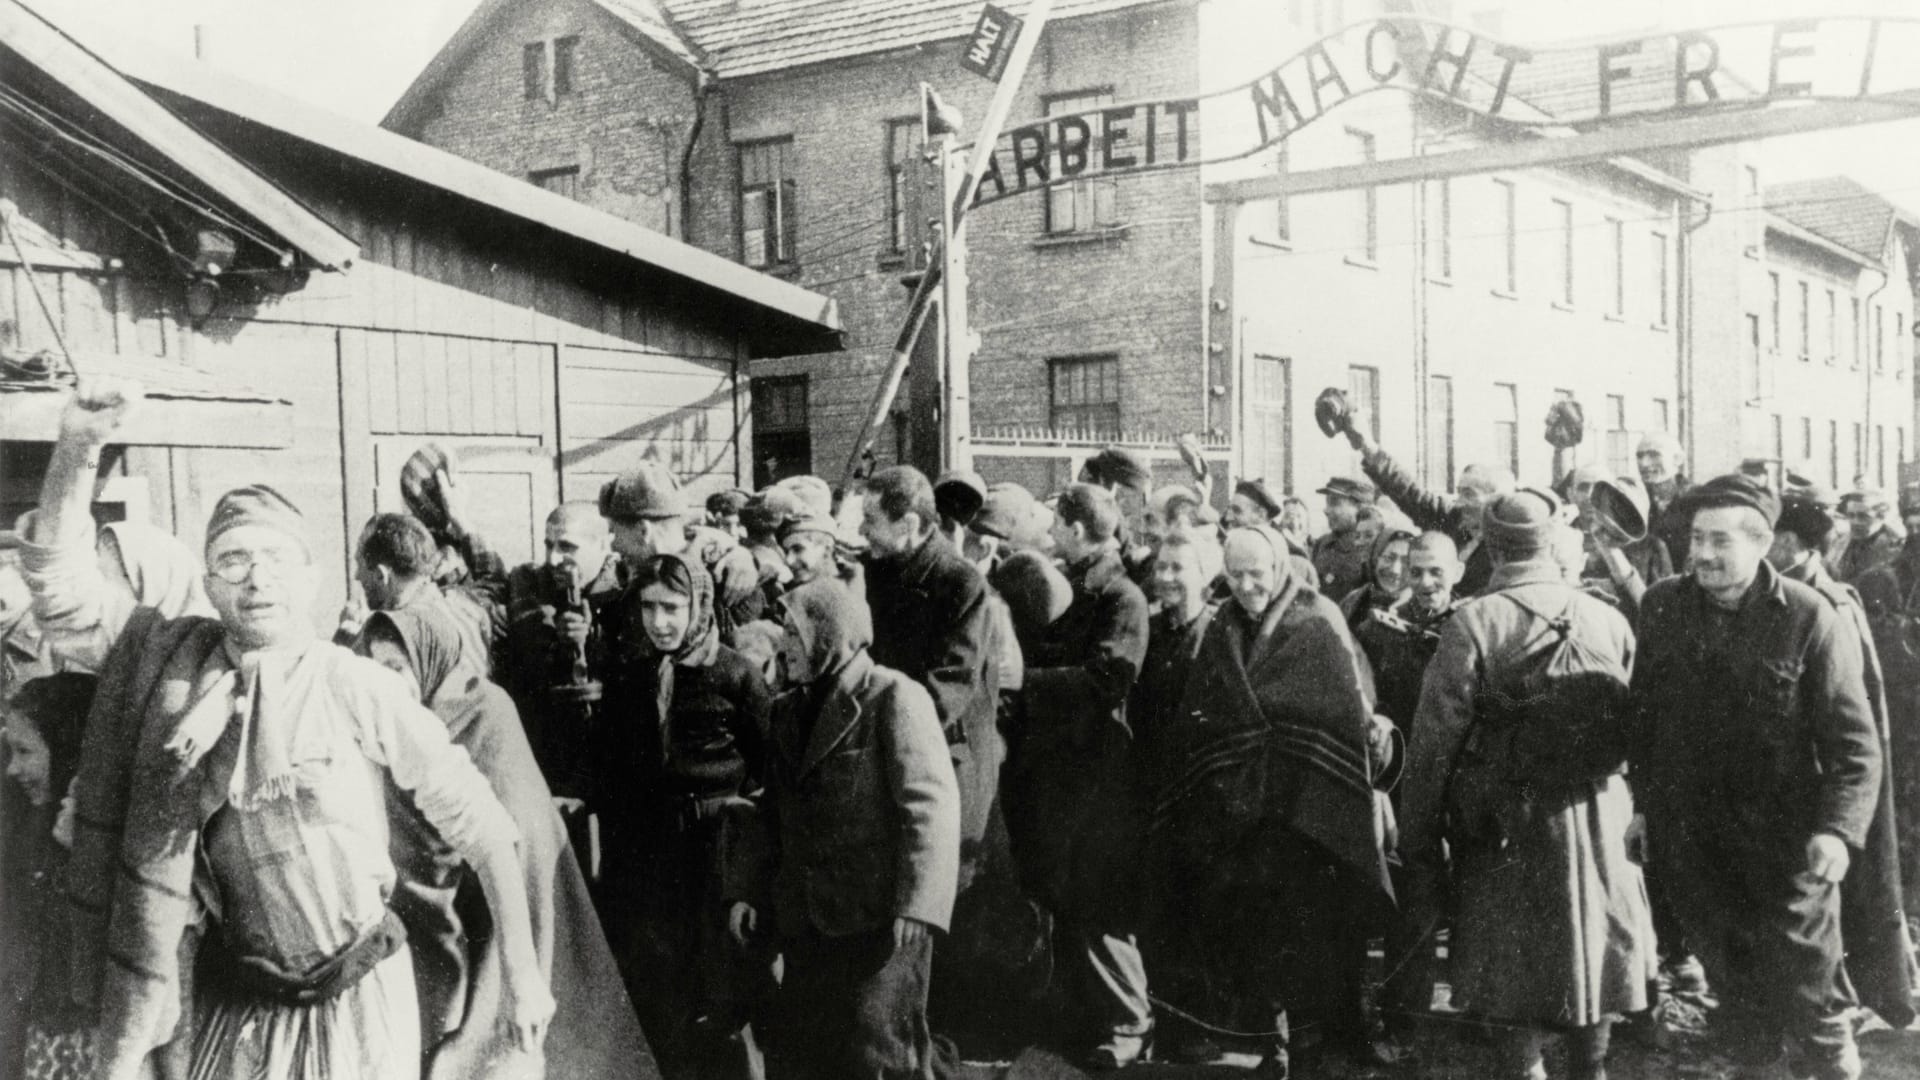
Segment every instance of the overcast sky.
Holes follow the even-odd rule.
[[[94,23],[153,47],[192,55],[195,25],[207,28],[211,63],[222,70],[351,117],[375,123],[479,0],[26,0],[32,6],[85,38],[87,26]],[[1840,14],[1920,14],[1912,0],[1515,0],[1507,5],[1503,36],[1521,44],[1544,44],[1558,39],[1704,26],[1795,15]],[[1773,181],[1839,172],[1851,175],[1920,214],[1920,120],[1811,134],[1773,141],[1764,149],[1765,175]],[[1464,0],[1456,8],[1485,6]]]

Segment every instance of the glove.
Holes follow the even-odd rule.
[[[1322,391],[1315,400],[1314,411],[1316,424],[1326,437],[1332,438],[1345,433],[1351,429],[1352,419],[1351,408],[1344,392],[1336,388],[1329,388]]]

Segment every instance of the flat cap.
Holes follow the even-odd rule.
[[[600,490],[598,503],[602,516],[615,521],[656,520],[684,516],[687,511],[679,484],[671,471],[657,461],[641,461],[634,470],[606,483]]]
[[[941,516],[966,523],[981,511],[987,492],[987,486],[979,474],[971,470],[951,470],[940,475],[933,485],[933,493],[936,510]]]
[[[1261,479],[1243,479],[1236,483],[1234,490],[1235,494],[1243,497],[1259,506],[1270,519],[1276,516],[1282,511],[1282,505],[1269,491]]]
[[[1754,477],[1739,473],[1716,477],[1691,489],[1679,501],[1685,505],[1680,512],[1689,515],[1703,509],[1730,507],[1748,507],[1759,512],[1771,529],[1777,524],[1780,514],[1780,499],[1766,483]]]
[[[1116,446],[1108,446],[1086,461],[1082,471],[1083,478],[1088,482],[1102,486],[1119,486],[1131,488],[1144,494],[1150,486],[1151,472],[1145,460],[1135,452]]]
[[[1334,477],[1328,481],[1326,485],[1316,490],[1318,494],[1347,498],[1356,502],[1365,504],[1372,503],[1377,496],[1377,489],[1369,480],[1346,477]]]

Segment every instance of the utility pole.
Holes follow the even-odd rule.
[[[943,218],[941,253],[941,320],[944,343],[940,421],[941,462],[944,470],[972,469],[970,386],[971,359],[979,341],[968,320],[968,247],[955,201],[968,178],[964,156],[947,141],[941,147]]]
[[[966,217],[1048,19],[1054,0],[1034,0],[997,77],[994,95],[962,170],[954,164],[961,156],[958,150],[942,155],[943,230],[937,267],[930,267],[914,291],[889,363],[870,405],[865,426],[853,445],[845,471],[849,486],[856,479],[880,425],[886,420],[918,337],[935,302],[935,288],[942,286],[948,266],[957,266],[964,275]],[[958,467],[951,448],[965,444],[965,460],[970,464],[970,418],[965,378],[969,376],[973,338],[964,313],[964,281],[959,289],[942,289],[943,295],[960,297],[958,317],[950,306],[943,317],[945,340],[965,344],[960,372],[944,371],[942,431],[955,433],[942,441],[946,468]]]

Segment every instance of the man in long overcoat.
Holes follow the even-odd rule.
[[[1053,536],[1074,594],[1070,605],[1043,633],[1025,658],[1023,713],[1012,736],[1003,797],[1016,858],[1029,891],[1057,915],[1056,947],[1077,1004],[1094,1036],[1093,1063],[1113,1068],[1140,1058],[1153,1023],[1144,970],[1132,925],[1137,915],[1125,883],[1138,828],[1131,812],[1131,738],[1126,722],[1126,700],[1144,661],[1149,629],[1148,602],[1129,578],[1118,550],[1119,509],[1112,493],[1092,485],[1074,484],[1060,497]]]
[[[1901,493],[1902,513],[1908,522],[1908,538],[1898,557],[1861,577],[1856,585],[1866,611],[1885,678],[1890,727],[1891,774],[1904,897],[1909,908],[1920,905],[1920,768],[1912,764],[1920,759],[1920,538],[1920,489],[1909,488]]]
[[[1722,1002],[1713,1023],[1744,1067],[1763,1069],[1780,1056],[1782,1035],[1790,1041],[1796,1075],[1851,1080],[1861,1073],[1848,1012],[1856,1002],[1843,959],[1840,885],[1867,839],[1879,796],[1883,757],[1863,678],[1863,653],[1846,638],[1836,609],[1810,587],[1785,579],[1764,561],[1779,513],[1779,498],[1753,478],[1733,474],[1699,486],[1684,500],[1691,517],[1689,573],[1653,586],[1642,608],[1640,648],[1632,685],[1638,733],[1632,767],[1636,793],[1643,798],[1653,861],[1687,935],[1714,976]]]
[[[1525,490],[1496,499],[1487,509],[1485,536],[1496,567],[1487,592],[1458,610],[1442,627],[1438,652],[1427,668],[1404,781],[1402,852],[1409,868],[1412,915],[1423,927],[1437,924],[1447,859],[1441,841],[1451,850],[1454,933],[1450,943],[1455,998],[1504,1024],[1507,1077],[1540,1076],[1542,1035],[1549,1026],[1569,1030],[1568,1067],[1575,1080],[1603,1077],[1612,1016],[1646,1008],[1646,985],[1655,971],[1653,932],[1641,870],[1627,857],[1626,838],[1634,810],[1623,772],[1631,725],[1626,704],[1633,635],[1620,613],[1569,585],[1550,548],[1558,508],[1551,496]]]

